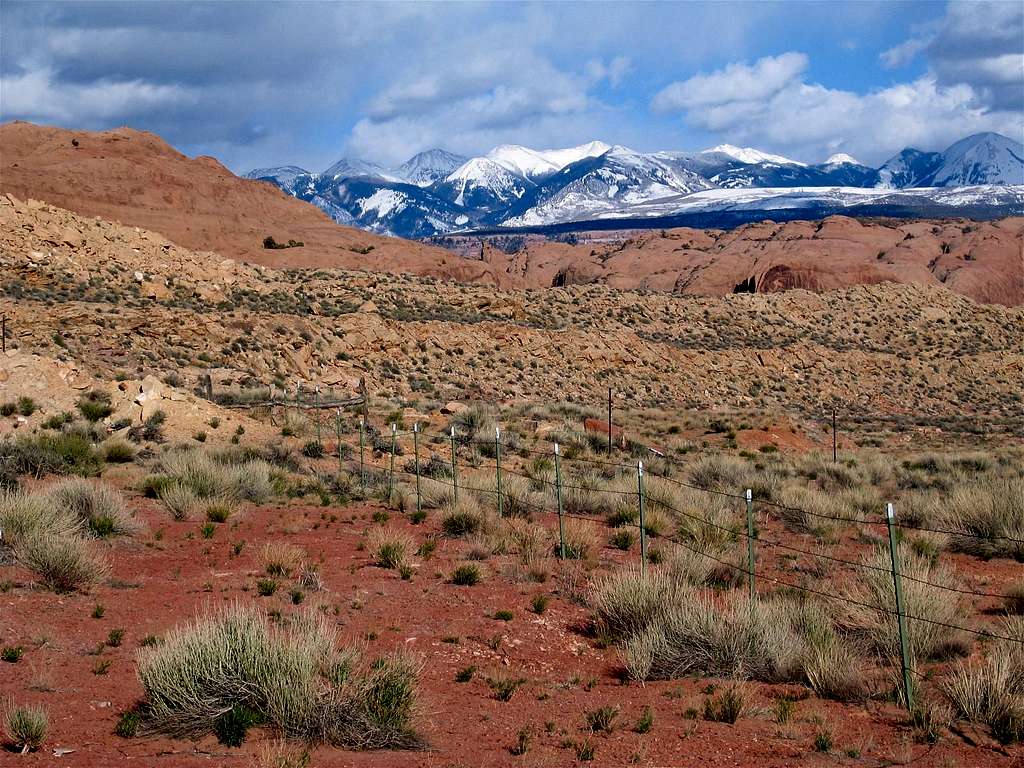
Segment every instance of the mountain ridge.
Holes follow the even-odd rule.
[[[654,205],[667,217],[690,209],[697,200],[684,197],[713,188],[771,190],[777,192],[759,196],[757,206],[768,219],[774,209],[795,207],[793,190],[811,188],[860,189],[918,190],[923,188],[978,187],[974,197],[963,195],[959,204],[968,216],[1013,215],[1024,212],[1016,195],[1003,196],[992,208],[993,195],[982,187],[1024,187],[1024,145],[1000,134],[983,133],[969,136],[938,153],[905,148],[875,169],[844,153],[834,154],[821,163],[809,164],[753,148],[722,144],[695,153],[674,151],[642,152],[597,141],[563,149],[538,150],[514,144],[501,145],[482,155],[465,159],[441,149],[428,150],[391,170],[364,161],[343,159],[324,172],[296,175],[295,166],[256,169],[245,176],[270,181],[292,195],[318,205],[337,220],[383,234],[420,237],[496,227],[548,226],[611,217],[644,221]],[[386,216],[365,214],[359,201],[350,194],[339,194],[337,183],[358,179],[369,196],[395,183],[411,183],[430,191],[430,195],[404,195]],[[949,207],[949,196],[939,193],[907,197],[894,215],[902,215],[909,200],[922,215]],[[816,194],[804,195],[805,216],[827,215]],[[860,194],[850,193],[839,208],[859,205]],[[444,158],[427,172],[421,170],[425,158]],[[681,205],[677,212],[670,208],[674,200]],[[884,196],[878,205],[891,205]]]

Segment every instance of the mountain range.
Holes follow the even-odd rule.
[[[358,159],[343,158],[319,173],[291,165],[254,169],[244,177],[271,182],[289,194],[316,205],[337,222],[384,234],[416,239],[464,231],[580,226],[595,220],[633,226],[679,225],[698,215],[703,226],[771,218],[818,217],[837,212],[898,215],[966,215],[986,218],[1024,212],[1024,144],[997,133],[981,133],[962,139],[939,153],[906,148],[875,169],[846,154],[835,154],[822,163],[808,164],[759,150],[724,144],[694,153],[668,151],[645,153],[596,141],[567,149],[537,150],[517,145],[502,145],[471,159],[439,148],[419,153],[394,169]]]

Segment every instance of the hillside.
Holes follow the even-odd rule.
[[[177,379],[189,389],[209,370],[220,389],[306,382],[352,390],[361,376],[380,397],[399,398],[413,393],[434,399],[477,398],[490,401],[543,400],[601,400],[609,386],[634,406],[667,405],[708,409],[739,407],[821,414],[835,406],[853,415],[887,414],[904,418],[944,417],[1019,423],[1024,364],[1020,343],[1024,310],[979,304],[937,286],[864,285],[815,295],[806,291],[707,298],[625,291],[598,284],[541,291],[458,285],[428,279],[321,270],[276,271],[189,251],[156,234],[84,217],[44,204],[0,197],[0,273],[10,321],[11,342],[22,352],[69,358],[103,379],[151,374]]]
[[[102,132],[74,131],[14,121],[0,126],[0,190],[19,197],[40,199],[79,213],[156,231],[186,248],[215,251],[224,256],[270,266],[331,267],[425,274],[470,281],[487,279],[486,268],[429,246],[339,226],[313,206],[289,196],[270,184],[238,178],[210,156],[190,159],[153,134],[125,128]],[[263,249],[263,240],[268,235],[283,243],[291,239],[305,243],[302,247],[277,250]]]

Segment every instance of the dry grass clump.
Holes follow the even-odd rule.
[[[941,518],[945,527],[955,532],[950,539],[950,548],[982,557],[1009,557],[1024,562],[1024,478],[1005,478],[995,477],[972,484],[959,485],[950,495]]]
[[[302,570],[307,561],[307,554],[302,548],[284,541],[273,541],[265,544],[260,553],[260,559],[264,572],[271,576],[288,577]]]
[[[835,494],[826,493],[806,486],[787,484],[777,491],[775,500],[784,507],[773,508],[772,512],[779,515],[788,529],[800,533],[810,533],[819,538],[830,538],[836,535],[838,528],[838,521],[828,518],[841,518],[848,519],[852,516],[849,509],[843,505]]]
[[[455,492],[452,483],[426,477],[420,477],[421,506],[430,509],[440,508],[455,502]],[[415,495],[413,495],[412,503],[412,508],[415,509]],[[416,488],[412,487],[413,494]]]
[[[389,569],[399,569],[409,564],[411,558],[417,549],[416,541],[409,535],[394,529],[378,527],[371,529],[367,537],[366,548],[372,555],[377,566]]]
[[[160,645],[139,652],[138,674],[145,693],[143,730],[181,738],[197,738],[212,732],[225,742],[241,744],[250,725],[267,725],[289,739],[356,749],[415,748],[423,743],[412,730],[419,665],[406,655],[389,655],[365,665],[356,650],[337,648],[335,633],[323,617],[312,613],[301,616],[287,629],[274,629],[261,610],[235,605],[171,631]]]
[[[667,679],[697,674],[774,682],[793,681],[808,682],[820,695],[843,700],[861,699],[866,693],[858,651],[838,634],[830,615],[817,603],[779,596],[751,602],[748,598],[732,595],[719,600],[698,591],[685,580],[686,572],[666,568],[650,569],[645,576],[636,568],[627,568],[598,580],[591,591],[590,603],[595,612],[598,631],[609,640],[618,644],[627,672],[636,679]]]
[[[937,622],[953,625],[961,623],[963,615],[962,602],[956,594],[940,587],[960,587],[951,571],[932,558],[913,553],[904,543],[898,547],[899,569],[903,576],[902,587],[910,653],[914,660],[939,660],[964,653],[970,648],[965,634],[959,630],[930,623]],[[845,602],[843,622],[848,630],[861,637],[879,651],[891,658],[899,656],[899,637],[890,556],[886,547],[879,547],[875,553],[864,558],[864,564],[871,567],[862,569],[857,581],[845,587],[843,595],[853,602]],[[911,617],[929,619],[922,622]],[[853,604],[861,603],[871,607]]]
[[[41,577],[43,584],[56,591],[67,592],[88,587],[102,580],[108,571],[105,561],[89,541],[81,538],[85,528],[82,520],[68,507],[55,504],[48,494],[27,494],[8,492],[0,494],[0,528],[3,532],[4,543],[10,545],[18,562]]]
[[[42,745],[45,739],[49,724],[47,712],[42,706],[16,705],[11,702],[7,704],[4,718],[6,735],[11,744],[23,754],[36,750]]]
[[[1024,617],[1008,617],[999,629],[999,634],[1019,641],[999,640],[990,647],[984,659],[958,662],[943,685],[943,689],[959,716],[969,721],[988,725],[996,738],[1003,743],[1019,742],[1024,736],[1024,644]]]
[[[89,534],[102,538],[110,536],[128,535],[137,531],[139,527],[137,523],[129,512],[123,496],[112,488],[104,484],[80,478],[67,478],[58,481],[48,487],[45,492],[45,499],[55,507],[64,509],[76,519]]]
[[[227,453],[216,455],[200,449],[171,450],[161,457],[161,473],[157,481],[150,477],[151,485],[157,489],[157,495],[176,519],[188,519],[204,501],[213,500],[220,505],[230,506],[240,501],[263,503],[271,497],[273,490],[272,467],[262,459],[247,459],[241,454]]]
[[[484,531],[488,523],[488,517],[475,496],[463,493],[456,503],[449,504],[442,508],[441,521],[442,530],[447,536],[460,537],[477,534]]]
[[[750,465],[743,460],[731,456],[716,454],[700,458],[688,468],[688,478],[691,483],[702,488],[707,488],[737,493],[742,493],[745,488],[750,486],[748,482],[751,472]]]
[[[629,482],[625,477],[611,482],[596,473],[582,472],[577,474],[571,473],[564,477],[562,494],[563,508],[566,512],[574,514],[607,515],[614,513],[622,502],[622,494],[617,491],[636,491],[636,481]]]
[[[535,490],[530,480],[524,477],[503,473],[501,486],[502,502],[502,511],[505,516],[527,518],[532,514],[545,509],[545,495]],[[495,493],[494,502],[495,508],[497,508],[497,497]]]
[[[600,541],[596,526],[591,522],[574,518],[569,518],[564,521],[565,543],[565,557],[572,560],[589,561],[595,557],[600,547]]]
[[[14,546],[21,539],[35,533],[49,533],[53,535],[75,535],[80,532],[81,524],[66,508],[54,506],[43,494],[28,494],[15,491],[0,491],[0,528],[5,542]]]
[[[19,562],[25,567],[39,575],[46,586],[58,592],[68,592],[89,587],[103,580],[110,569],[100,554],[95,551],[90,543],[75,536],[35,533],[24,538],[15,545],[15,554]]]

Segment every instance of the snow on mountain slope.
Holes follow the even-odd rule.
[[[565,149],[543,150],[536,150],[518,145],[502,145],[493,149],[485,157],[511,172],[528,179],[536,179],[556,172],[570,164],[589,157],[596,157],[611,149],[610,145],[597,141]]]
[[[779,188],[711,189],[637,205],[628,211],[607,213],[593,217],[603,219],[629,217],[653,218],[680,214],[760,210],[770,216],[770,211],[789,209],[825,209],[832,210],[869,205],[889,205],[907,208],[926,208],[931,205],[955,207],[973,206],[1006,208],[1008,216],[1024,214],[1024,186],[981,185],[956,188],[919,188],[898,190],[878,188],[848,187],[791,187]]]
[[[503,205],[507,205],[521,198],[532,183],[521,175],[512,172],[502,165],[488,158],[478,157],[469,160],[455,170],[439,184],[433,188],[436,193],[450,200],[458,206],[492,208]]]
[[[695,173],[657,156],[637,152],[617,145],[597,157],[588,157],[568,166],[542,183],[532,195],[525,197],[519,208],[514,208],[504,223],[509,226],[530,226],[583,218],[615,210],[624,210],[640,203],[711,187],[710,183]]]
[[[419,186],[428,186],[446,177],[466,162],[469,158],[439,149],[432,149],[417,154],[393,170],[394,174],[404,180]]]
[[[802,166],[806,164],[778,155],[767,153],[749,147],[743,148],[728,144],[723,144],[703,150],[701,154],[718,154],[727,156],[742,163],[749,164],[770,163],[774,164]]]
[[[341,158],[319,175],[323,177],[335,179],[362,177],[375,177],[391,181],[400,181],[400,179],[383,167],[373,163],[357,159]]]
[[[848,164],[855,165],[863,165],[849,154],[843,153],[837,153],[830,156],[824,163],[825,166],[832,166]]]
[[[942,162],[936,169],[923,178],[917,180],[914,186],[962,186],[988,184],[1004,184],[1017,185],[1024,184],[1024,144],[994,133],[983,133],[973,135],[953,144],[941,154]]]

